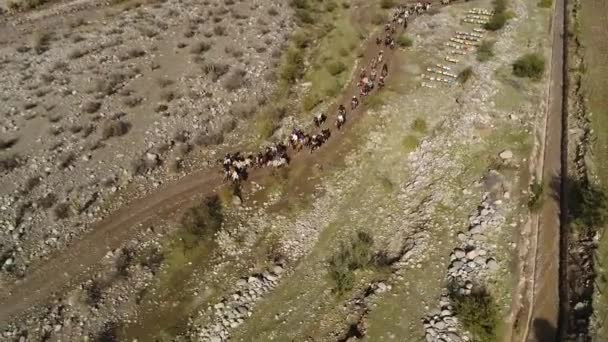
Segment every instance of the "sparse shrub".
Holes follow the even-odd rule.
[[[458,80],[463,84],[467,82],[473,74],[473,72],[472,67],[467,67],[460,72],[458,76]]]
[[[304,61],[301,53],[302,52],[295,48],[289,48],[286,53],[285,61],[281,68],[280,73],[280,78],[290,84],[294,83],[301,76],[304,69]]]
[[[144,49],[134,47],[130,48],[126,51],[118,56],[119,61],[125,61],[133,58],[137,58],[145,56],[146,53]]]
[[[29,192],[38,186],[41,182],[41,181],[40,177],[36,175],[37,176],[32,176],[27,179],[24,186],[25,192],[27,193]]]
[[[157,271],[160,267],[163,261],[164,261],[164,257],[163,253],[159,249],[155,247],[151,247],[144,250],[140,257],[140,265],[146,267],[152,271],[153,273]]]
[[[160,88],[165,88],[175,83],[174,82],[174,81],[170,79],[166,78],[157,78],[156,81]]]
[[[335,61],[327,64],[326,67],[328,71],[331,75],[336,76],[340,74],[346,70],[346,66],[343,62],[339,61]]]
[[[211,49],[211,44],[207,42],[201,42],[203,41],[195,43],[191,48],[190,51],[193,54],[200,54],[205,52]]]
[[[528,206],[531,211],[536,211],[540,209],[543,203],[544,195],[544,187],[541,183],[537,182],[535,182],[531,184],[530,189],[530,198],[528,202]]]
[[[342,243],[334,255],[328,261],[329,274],[335,285],[335,291],[340,294],[350,290],[354,287],[355,279],[354,271],[365,268],[371,265],[372,257],[372,250],[373,240],[371,236],[364,232],[360,231],[347,243]]]
[[[48,32],[37,32],[33,34],[32,39],[32,46],[34,50],[37,54],[41,54],[48,50],[48,46],[51,38],[51,34]]]
[[[460,294],[453,286],[450,290],[450,298],[454,308],[454,312],[456,316],[462,324],[464,329],[472,335],[474,341],[485,342],[491,342],[496,341],[497,330],[500,320],[498,307],[491,295],[485,288],[473,288],[470,295]]]
[[[215,234],[220,230],[223,220],[222,207],[218,196],[209,196],[199,204],[188,209],[183,215],[180,222],[183,229],[200,241],[204,240],[209,241],[213,239]]]
[[[203,66],[203,73],[211,75],[212,82],[215,82],[225,74],[229,71],[230,67],[229,65],[220,63],[208,63]]]
[[[268,14],[271,16],[275,16],[279,14],[279,13],[276,8],[272,7],[268,10]]]
[[[302,100],[302,107],[305,111],[309,111],[316,107],[316,106],[322,102],[322,100],[319,95],[315,92],[311,92],[307,94],[306,94]]]
[[[213,28],[213,33],[217,36],[222,36],[226,35],[226,29],[225,27],[221,25],[218,25]]]
[[[76,155],[72,152],[68,152],[59,157],[59,167],[63,169],[67,168],[72,165],[76,158]]]
[[[481,62],[483,62],[487,61],[494,56],[493,48],[495,43],[494,41],[486,40],[484,40],[479,47],[477,51],[477,60]]]
[[[302,9],[298,8],[295,12],[295,16],[298,21],[303,24],[312,24],[314,23],[314,19],[310,11],[306,9]]]
[[[68,58],[71,59],[77,59],[82,57],[87,54],[87,51],[83,49],[77,48],[73,48],[68,54]]]
[[[143,98],[142,98],[138,96],[129,96],[125,98],[124,98],[122,102],[127,106],[131,108],[135,107],[139,105],[143,102]]]
[[[13,138],[0,138],[0,150],[3,150],[8,149],[12,147],[17,143],[19,139],[15,137]]]
[[[160,93],[159,97],[161,100],[168,103],[175,99],[175,92],[171,90],[164,90]]]
[[[411,126],[411,128],[415,131],[419,133],[423,133],[423,134],[427,132],[427,125],[426,121],[422,118],[416,118],[413,122]]]
[[[101,108],[101,104],[100,102],[92,101],[88,101],[84,103],[82,109],[87,113],[91,114],[96,112]]]
[[[10,11],[17,12],[21,12],[31,10],[36,8],[42,5],[47,1],[45,0],[8,0],[7,3],[7,7],[8,7]]]
[[[220,132],[204,132],[197,135],[198,136],[194,139],[194,143],[199,146],[205,147],[208,146],[221,144],[224,140],[223,134]]]
[[[244,86],[244,85],[246,81],[245,79],[246,71],[245,71],[241,69],[235,69],[227,78],[224,83],[224,88],[229,91],[234,91]]]
[[[381,0],[380,3],[380,7],[384,9],[389,9],[395,6],[395,1],[393,0]]]
[[[44,196],[38,199],[36,204],[40,207],[44,209],[48,209],[52,207],[57,201],[57,197],[52,193],[49,193]]]
[[[537,80],[541,78],[544,72],[545,64],[545,60],[543,56],[537,53],[530,53],[532,54],[527,54],[517,59],[513,64],[513,72],[515,76],[520,77],[526,77],[531,78]]]
[[[53,215],[54,213],[55,218],[59,220],[68,218],[70,216],[71,212],[71,208],[69,204],[70,203],[63,202],[56,205],[53,210]]]
[[[11,171],[23,165],[24,164],[24,160],[17,154],[13,154],[5,156],[0,156],[0,173],[6,173]]]
[[[120,253],[115,262],[115,266],[116,274],[121,277],[127,277],[129,274],[129,268],[132,264],[134,260],[134,251],[128,248],[123,248]]]
[[[372,94],[374,95],[369,96],[364,99],[366,105],[368,109],[376,110],[382,107],[385,103],[384,99],[377,93]]]
[[[402,34],[397,37],[396,42],[400,47],[411,47],[413,44],[413,40],[408,36],[404,34]]]
[[[309,7],[308,0],[291,0],[290,2],[290,6],[294,8],[301,9],[305,9]]]
[[[235,117],[238,118],[248,118],[252,116],[256,111],[256,107],[254,103],[234,103],[230,109],[230,114]]]
[[[538,7],[544,8],[548,8],[552,7],[552,0],[540,0],[538,3]]]
[[[116,137],[125,135],[130,129],[131,123],[120,120],[109,120],[104,123],[102,130],[102,137],[104,140],[108,139],[112,137]]]

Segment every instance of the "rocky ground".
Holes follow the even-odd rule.
[[[212,150],[199,148],[223,142],[225,133],[233,131],[241,120],[251,114],[272,88],[265,76],[278,60],[280,49],[291,29],[290,9],[282,2],[258,1],[254,3],[207,1],[203,7],[194,2],[165,1],[143,6],[133,3],[119,4],[102,10],[78,12],[69,18],[55,17],[48,20],[19,23],[2,27],[1,71],[3,80],[0,125],[2,136],[0,196],[2,228],[0,235],[0,263],[7,265],[0,276],[4,278],[23,277],[30,265],[58,250],[87,231],[92,223],[127,201],[121,194],[125,188],[134,189],[136,195],[141,195],[180,175],[183,169],[215,160]],[[193,156],[185,156],[195,148]],[[234,135],[226,139],[239,139]]]
[[[492,293],[501,316],[508,315],[517,256],[516,241],[527,211],[527,169],[543,86],[512,77],[509,64],[528,48],[521,42],[538,33],[523,0],[510,2],[516,17],[501,31],[487,35],[496,42],[494,58],[481,64],[472,53],[452,68],[458,73],[470,65],[474,75],[463,84],[442,85],[434,89],[420,87],[424,70],[443,60],[448,39],[457,31],[473,29],[460,21],[470,8],[490,6],[490,1],[479,0],[455,4],[414,20],[407,29],[414,46],[402,49],[386,90],[368,103],[369,110],[345,133],[338,133],[339,147],[305,165],[278,172],[259,182],[249,182],[239,196],[220,191],[223,221],[214,239],[189,247],[189,235],[176,228],[176,218],[161,220],[106,256],[90,279],[66,293],[58,293],[51,303],[29,315],[26,320],[7,323],[2,336],[8,340],[194,340],[215,341],[321,340],[325,341],[386,340],[468,341],[472,336],[460,322],[447,291],[448,284],[457,284],[459,294],[469,295],[474,286],[484,286]],[[5,62],[0,70],[10,80],[2,85],[6,98],[2,126],[15,142],[1,154],[16,161],[3,164],[3,229],[4,283],[27,274],[29,266],[87,231],[90,224],[121,204],[132,194],[143,194],[185,172],[215,160],[212,149],[190,148],[218,143],[222,134],[227,143],[240,140],[241,124],[262,95],[273,90],[265,75],[280,55],[276,53],[292,28],[290,7],[273,1],[240,2],[222,1],[199,5],[171,0],[77,21],[44,40],[44,44],[17,44],[19,35],[36,36],[31,23],[24,23],[27,33],[7,26]],[[361,231],[369,235],[369,266],[354,270],[352,287],[338,294],[329,264],[336,253]]]

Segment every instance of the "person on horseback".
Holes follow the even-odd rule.
[[[351,110],[354,110],[359,105],[359,101],[357,97],[355,96],[353,96],[351,100]]]
[[[338,114],[340,114],[345,115],[346,113],[346,109],[341,103],[338,108]]]
[[[388,66],[385,62],[385,64],[383,64],[381,72],[381,76],[386,77],[388,74]]]
[[[320,127],[326,120],[327,118],[325,114],[321,113],[320,113],[316,115],[313,120],[316,127]]]
[[[345,123],[346,119],[345,115],[339,114],[336,120],[336,126],[339,131],[341,128]]]
[[[385,80],[384,76],[380,75],[382,76],[379,77],[378,84],[379,89],[383,88],[385,85]]]

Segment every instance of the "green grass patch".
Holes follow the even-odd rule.
[[[545,8],[551,8],[552,6],[553,1],[551,0],[540,0],[538,3],[538,7]]]
[[[494,47],[495,41],[488,40],[484,40],[479,47],[477,51],[477,60],[481,62],[485,62],[491,59],[494,55],[493,49]]]
[[[539,80],[543,75],[545,67],[545,60],[543,56],[538,53],[531,53],[522,56],[515,61],[512,66],[513,68],[513,74],[518,77],[525,77],[530,78],[535,80]]]
[[[428,128],[427,125],[426,121],[422,118],[416,118],[412,123],[411,128],[415,131],[419,133],[424,134],[426,133]]]
[[[369,109],[376,110],[382,107],[385,103],[384,99],[382,98],[380,94],[376,92],[376,93],[373,94],[365,98],[365,104]]]
[[[401,47],[411,47],[413,44],[413,39],[407,35],[405,34],[401,34],[397,37],[396,41],[397,45],[398,45]]]
[[[402,147],[404,152],[408,153],[413,151],[418,147],[419,141],[418,137],[414,135],[408,135],[403,138],[402,143]]]

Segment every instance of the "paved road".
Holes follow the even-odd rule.
[[[550,84],[543,170],[543,177],[546,195],[540,214],[535,278],[533,287],[534,298],[530,317],[528,335],[525,339],[529,342],[546,342],[555,341],[559,314],[559,271],[560,249],[560,206],[559,190],[556,195],[555,189],[561,188],[562,162],[563,95],[564,31],[564,12],[565,0],[556,0],[553,16],[552,58],[550,62],[551,84]]]

